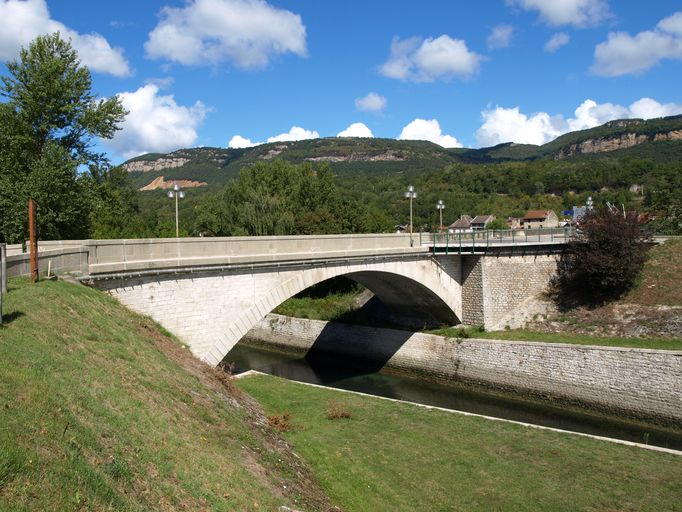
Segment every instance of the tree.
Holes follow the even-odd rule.
[[[8,100],[0,106],[0,235],[0,240],[15,242],[25,239],[27,233],[26,208],[27,199],[32,196],[38,204],[39,234],[42,238],[85,237],[89,232],[89,216],[92,198],[91,184],[108,172],[108,163],[105,157],[92,151],[93,138],[111,138],[126,115],[119,98],[99,99],[91,92],[92,83],[89,70],[80,64],[76,51],[57,33],[36,38],[28,47],[21,50],[19,60],[7,63],[8,76],[2,76],[0,94]],[[87,168],[90,174],[79,173],[79,169]]]
[[[313,169],[309,163],[296,165],[280,160],[269,162],[258,162],[241,170],[239,178],[230,182],[221,193],[208,195],[201,200],[195,222],[195,230],[201,233],[219,236],[240,235],[256,236],[267,235],[312,234],[362,232],[367,210],[355,202],[340,198],[334,182],[334,176],[326,164]]]
[[[636,212],[630,212],[624,216],[620,211],[603,209],[590,212],[579,222],[577,238],[569,244],[568,250],[562,255],[554,283],[557,299],[564,305],[572,305],[578,303],[589,303],[596,304],[617,298],[632,288],[645,263],[648,246],[648,238],[643,228],[642,216]]]

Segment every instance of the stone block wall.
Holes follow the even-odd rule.
[[[483,256],[473,256],[458,256],[452,257],[460,259],[462,276],[461,278],[462,286],[462,323],[466,325],[477,326],[485,324],[484,305],[484,295]]]
[[[552,303],[544,296],[552,276],[557,270],[558,254],[525,254],[501,255],[488,254],[482,259],[483,291],[483,305],[484,325],[487,330],[500,330],[506,327],[513,328],[521,327],[536,315],[544,314],[553,309]]]
[[[382,362],[386,368],[435,378],[443,381],[462,380],[493,388],[510,390],[540,399],[571,404],[682,428],[682,351],[670,351],[532,342],[520,342],[477,339],[455,339],[426,334],[332,323],[269,315],[246,335],[245,340],[306,352],[313,346],[347,356],[360,357]]]

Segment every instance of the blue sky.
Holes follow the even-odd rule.
[[[682,6],[679,1],[581,0],[390,1],[236,0],[157,0],[101,2],[74,0],[0,0],[0,12],[5,28],[0,36],[0,59],[9,60],[37,34],[57,30],[71,38],[83,62],[92,69],[95,91],[104,96],[120,94],[131,113],[116,138],[101,145],[115,163],[144,152],[166,152],[182,147],[244,145],[274,140],[345,135],[428,139],[447,147],[479,147],[506,141],[544,143],[569,130],[591,127],[618,117],[656,117],[682,113]]]

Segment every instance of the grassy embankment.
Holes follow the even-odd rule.
[[[131,313],[108,296],[84,286],[54,281],[31,285],[23,280],[10,281],[10,293],[5,297],[4,326],[0,327],[0,510],[141,510],[274,510],[281,505],[326,511],[329,503],[298,459],[272,433],[254,401],[234,388],[224,374],[200,362],[150,320]]]
[[[522,427],[299,385],[273,378],[247,379],[238,384],[262,402],[271,414],[290,412],[291,431],[283,433],[303,459],[299,459],[269,426],[259,407],[221,374],[197,360],[149,320],[133,314],[102,293],[69,283],[13,281],[4,307],[6,325],[0,328],[0,510],[275,510],[285,504],[303,510],[328,510],[331,499],[345,510],[578,510],[672,510],[680,502],[682,467],[679,457]],[[336,412],[348,411],[353,417],[330,422],[325,414],[331,400],[343,400]]]
[[[682,339],[658,336],[629,336],[613,334],[614,328],[627,322],[644,325],[668,322],[682,314],[668,308],[682,308],[682,240],[671,240],[652,249],[642,274],[635,288],[615,304],[608,305],[591,311],[581,310],[555,315],[552,331],[539,322],[529,328],[487,332],[480,328],[446,328],[427,331],[434,334],[457,338],[476,338],[629,347],[677,350],[682,350]],[[396,327],[391,324],[383,324],[381,319],[367,317],[354,304],[359,291],[355,289],[319,296],[308,296],[304,294],[287,300],[276,309],[276,313],[295,317],[389,327]],[[629,312],[618,311],[620,305]]]
[[[645,511],[678,510],[682,501],[682,459],[677,456],[576,436],[472,417],[308,386],[268,376],[241,379],[236,385],[255,397],[270,415],[288,415],[283,427],[290,428],[282,434],[309,463],[327,494],[346,511],[423,510],[474,511],[507,510],[513,511],[636,510]],[[330,420],[327,412],[330,408],[350,414],[350,418]]]

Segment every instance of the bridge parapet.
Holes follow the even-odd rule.
[[[369,257],[426,255],[427,247],[410,247],[409,235],[400,234],[374,234],[368,235],[273,236],[160,239],[101,240],[87,240],[82,243],[89,250],[89,275],[94,275],[120,272],[219,266],[283,264],[315,260],[346,259]]]

